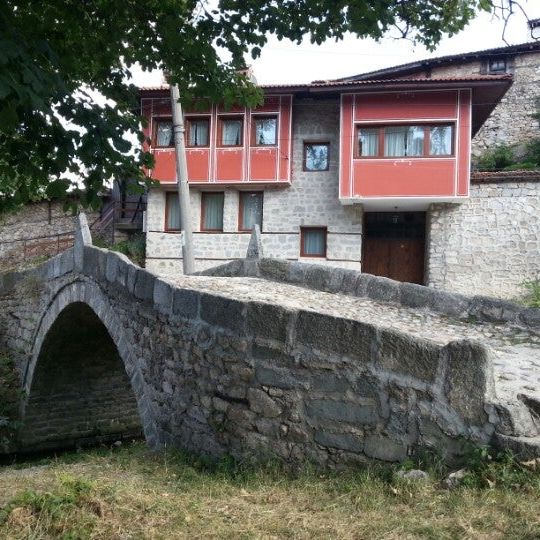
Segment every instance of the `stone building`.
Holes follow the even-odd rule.
[[[522,283],[540,276],[540,173],[514,173],[494,175],[470,174],[470,155],[496,142],[521,143],[538,133],[538,123],[530,116],[540,67],[540,44],[534,43],[410,64],[338,81],[319,81],[310,85],[264,86],[265,102],[259,109],[226,111],[217,106],[202,113],[189,110],[185,113],[190,190],[196,269],[201,270],[245,255],[253,222],[261,226],[265,256],[352,268],[405,281],[427,284],[436,288],[510,298],[523,294]],[[149,174],[161,184],[149,192],[146,227],[148,269],[161,274],[182,272],[181,245],[167,87],[141,90],[142,113],[149,118],[148,134],[157,165]],[[224,138],[237,135],[232,145]],[[264,135],[270,144],[258,144]]]

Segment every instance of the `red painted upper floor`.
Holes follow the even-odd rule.
[[[322,82],[296,86],[284,85],[264,87],[264,104],[253,110],[241,107],[225,110],[218,104],[203,112],[185,111],[186,145],[189,183],[202,186],[233,185],[242,186],[265,185],[290,185],[296,172],[292,168],[294,101],[311,97],[323,97],[339,100],[339,198],[344,204],[359,203],[372,208],[384,209],[395,203],[416,206],[432,202],[455,201],[468,196],[470,177],[470,142],[513,81],[507,76],[479,76],[466,78],[380,81]],[[163,183],[176,182],[170,101],[167,88],[142,90],[141,95],[142,114],[148,119],[147,135],[156,165],[149,175]],[[323,142],[317,143],[318,134],[295,142],[304,146],[302,169],[315,172],[328,170],[328,150]],[[304,125],[300,132],[309,134],[309,125]]]

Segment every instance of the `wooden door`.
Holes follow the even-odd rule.
[[[376,213],[366,215],[363,245],[362,271],[370,274],[387,277],[395,280],[420,284],[424,284],[425,228],[425,215],[421,213]]]

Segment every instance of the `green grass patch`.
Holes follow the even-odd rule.
[[[261,465],[229,458],[213,462],[178,450],[153,454],[140,442],[112,450],[105,448],[64,455],[37,463],[0,468],[0,538],[334,538],[536,538],[540,536],[540,474],[533,464],[523,465],[508,455],[492,456],[483,450],[469,457],[469,472],[462,486],[453,490],[445,489],[442,481],[447,472],[435,461],[430,465],[428,481],[409,481],[399,478],[396,473],[402,466],[371,464],[343,471],[322,471],[308,465],[291,471],[276,461]],[[406,467],[418,466],[411,462]]]

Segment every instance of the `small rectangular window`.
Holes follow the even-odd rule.
[[[243,120],[239,118],[229,118],[221,120],[221,142],[220,140],[222,146],[241,146],[243,139]]]
[[[384,157],[390,157],[413,156],[420,156],[424,154],[424,128],[420,126],[394,126],[390,127],[386,127],[384,131]]]
[[[223,225],[224,193],[206,192],[202,193],[201,206],[201,231],[223,231]]]
[[[244,231],[251,231],[256,223],[259,227],[262,231],[263,203],[263,192],[240,192],[240,211],[239,230]]]
[[[359,150],[358,155],[363,157],[378,156],[379,152],[379,136],[380,132],[379,128],[362,128],[364,127],[358,129],[358,148]]]
[[[506,59],[490,59],[488,65],[488,69],[489,73],[505,73],[507,69]]]
[[[172,121],[168,120],[156,120],[155,145],[157,147],[170,147],[174,145],[173,130],[173,126]]]
[[[304,143],[304,161],[303,163],[305,171],[327,171],[329,168],[329,143],[324,143]]]
[[[272,146],[277,144],[277,117],[252,117],[253,129],[253,146]]]
[[[177,231],[181,230],[180,209],[178,193],[174,192],[167,192],[166,195],[165,222],[165,231]]]
[[[326,257],[327,241],[326,243],[327,232],[327,228],[301,227],[301,257]]]
[[[187,134],[186,141],[186,146],[191,147],[207,147],[209,143],[210,120],[206,118],[188,118],[186,121],[186,130]]]

